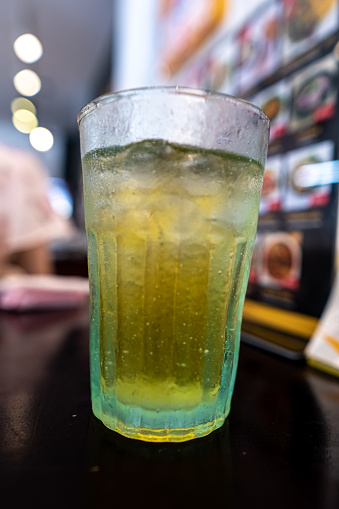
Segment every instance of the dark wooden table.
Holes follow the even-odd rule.
[[[182,444],[149,444],[126,439],[106,430],[92,415],[90,405],[88,359],[88,310],[24,315],[0,314],[0,508],[119,508],[257,508],[339,509],[339,380],[313,370],[302,364],[296,364],[243,344],[231,414],[223,428],[205,438]]]

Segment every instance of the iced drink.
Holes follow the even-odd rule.
[[[202,436],[221,426],[229,412],[237,366],[241,317],[256,229],[264,166],[258,161],[223,150],[199,148],[158,139],[147,139],[125,145],[109,146],[88,151],[82,158],[91,297],[91,375],[93,412],[107,427],[128,436],[148,441],[181,441]]]

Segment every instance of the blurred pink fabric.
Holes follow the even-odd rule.
[[[89,294],[89,286],[87,278],[49,275],[26,275],[18,275],[8,276],[0,280],[0,309],[19,312],[37,310],[62,309],[77,307],[87,302]]]
[[[70,223],[59,216],[52,208],[48,199],[48,187],[47,174],[39,158],[30,152],[5,146],[0,144],[0,234],[1,250],[6,253],[11,253],[28,249],[47,242],[68,237],[72,232],[72,227]]]

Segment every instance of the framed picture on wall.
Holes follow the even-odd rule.
[[[338,0],[282,0],[284,16],[284,23],[282,51],[282,55],[283,63],[287,63],[311,49],[338,30],[339,26],[339,19]]]

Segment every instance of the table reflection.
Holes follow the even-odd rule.
[[[196,503],[200,507],[209,507],[220,503],[220,494],[222,490],[223,507],[228,507],[234,499],[232,464],[229,435],[229,424],[227,420],[223,427],[206,437],[179,444],[172,443],[156,444],[128,439],[106,429],[101,422],[92,416],[90,421],[87,450],[88,454],[86,493],[87,507],[99,507],[109,500],[117,507],[137,507],[141,500],[149,500],[152,508],[157,500],[161,508],[190,507]]]
[[[79,308],[75,310],[67,310],[42,313],[0,313],[0,415],[1,453],[9,463],[14,466],[23,461],[26,455],[30,452],[41,410],[50,378],[54,375],[53,363],[72,332],[80,328],[88,327],[88,312],[86,308]],[[85,347],[87,351],[87,341]]]

